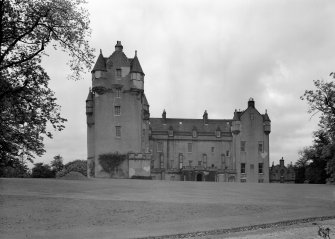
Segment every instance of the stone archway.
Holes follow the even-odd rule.
[[[203,175],[200,173],[198,173],[196,177],[196,181],[203,181]]]

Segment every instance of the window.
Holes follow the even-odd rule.
[[[225,169],[226,168],[225,165],[225,156],[223,153],[221,156],[221,169]]]
[[[120,98],[121,93],[121,89],[119,88],[117,88],[115,92],[115,96],[116,98]]]
[[[121,69],[116,69],[116,75],[117,77],[121,77]]]
[[[211,147],[211,153],[214,153],[215,149],[215,147]]]
[[[120,108],[122,107],[119,106],[115,106],[114,109],[114,115],[116,116],[120,116],[121,112]]]
[[[221,137],[221,132],[218,128],[216,131],[216,137],[219,138]]]
[[[263,163],[259,163],[258,166],[258,172],[259,174],[263,174]]]
[[[121,126],[117,126],[115,127],[116,129],[116,137],[121,137]]]
[[[192,160],[189,160],[189,165],[191,168],[192,164]]]
[[[183,155],[181,152],[179,155],[179,168],[182,169],[183,167]]]
[[[258,183],[264,183],[264,179],[258,179]]]
[[[193,138],[197,137],[197,131],[195,130],[192,131],[192,136]]]
[[[192,143],[188,143],[188,153],[192,153]]]
[[[170,160],[170,165],[169,165],[171,169],[174,168],[174,160]]]
[[[157,142],[157,152],[163,152],[163,143],[161,142]]]
[[[262,153],[263,151],[263,142],[261,141],[259,142],[258,143],[258,152]]]
[[[245,174],[246,173],[245,169],[246,165],[245,163],[241,163],[241,174]]]
[[[207,155],[205,154],[203,154],[203,165],[206,169],[207,165]]]
[[[160,168],[164,168],[164,156],[161,152],[160,157]]]
[[[169,137],[173,137],[173,129],[171,126],[168,131],[168,135]]]
[[[241,148],[241,152],[245,152],[246,142],[247,141],[241,141],[241,146],[240,144]]]
[[[246,179],[245,178],[241,178],[243,179],[240,179],[241,184],[242,183],[246,183]]]
[[[228,149],[226,152],[226,156],[229,157],[230,155],[230,153]]]
[[[202,165],[202,161],[198,161],[198,166],[201,166]]]

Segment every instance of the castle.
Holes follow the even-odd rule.
[[[263,114],[259,113],[255,106],[255,101],[250,98],[244,111],[235,111],[232,119],[210,119],[206,110],[201,119],[168,118],[164,110],[161,118],[151,118],[149,111],[149,105],[144,92],[144,74],[136,52],[134,58],[129,58],[124,54],[121,42],[117,41],[114,52],[107,58],[103,56],[101,51],[92,72],[92,88],[89,92],[86,102],[87,132],[88,175],[95,177],[134,178],[150,178],[160,180],[237,182],[248,182],[269,183],[269,135],[271,131],[271,122],[267,112]],[[112,172],[107,173],[103,169],[99,160],[100,154],[117,153],[127,155],[126,159]]]

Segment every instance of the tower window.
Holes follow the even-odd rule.
[[[116,69],[116,75],[117,77],[121,77],[122,74],[120,73],[122,73],[121,70],[122,69]]]
[[[114,113],[115,116],[120,116],[121,112],[120,106],[115,106],[114,109],[115,112]]]
[[[245,174],[246,173],[245,169],[246,165],[245,163],[241,163],[241,174]]]
[[[214,153],[215,149],[215,147],[211,147],[211,153]]]
[[[262,153],[263,151],[263,142],[261,141],[259,142],[258,143],[258,152]]]
[[[116,129],[116,137],[121,137],[121,126],[117,126],[115,127]]]
[[[258,168],[258,172],[259,174],[263,174],[263,163],[259,163],[258,165],[259,167]]]
[[[188,143],[188,153],[192,153],[192,143]]]
[[[117,88],[115,92],[115,96],[116,98],[120,98],[121,93],[121,89],[119,88]]]
[[[241,152],[245,152],[246,142],[247,141],[241,141],[241,146],[240,144],[241,148],[240,146]]]

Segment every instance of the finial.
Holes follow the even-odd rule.
[[[267,109],[265,109],[265,114],[267,114]]]
[[[102,56],[102,50],[100,48],[100,53]]]
[[[135,56],[137,56],[137,50],[135,50]]]

